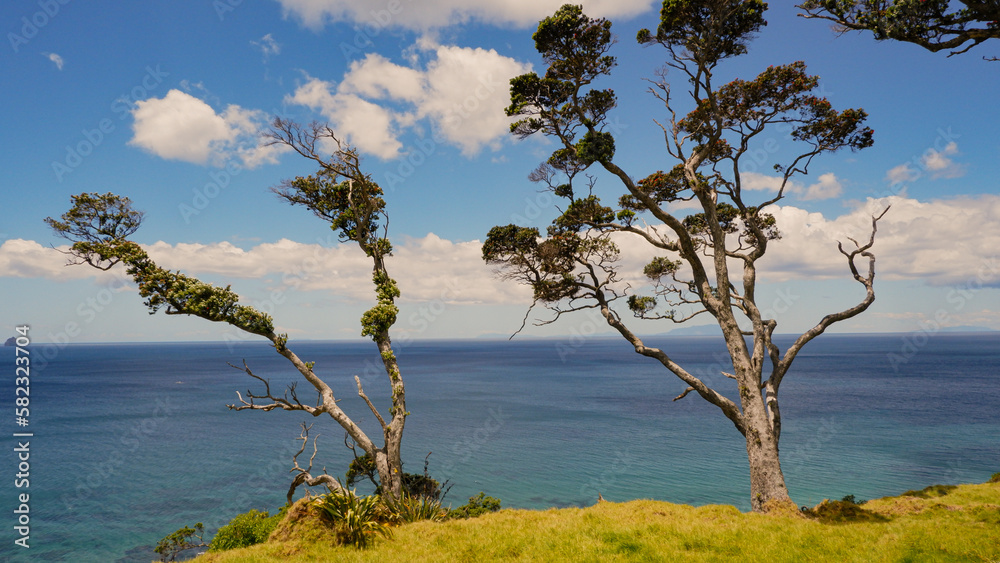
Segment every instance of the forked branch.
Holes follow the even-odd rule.
[[[319,435],[313,438],[313,452],[309,459],[309,464],[307,468],[302,468],[298,463],[297,457],[305,451],[312,425],[306,426],[306,423],[301,423],[302,431],[298,440],[303,441],[300,449],[293,457],[293,462],[294,466],[289,472],[298,472],[293,480],[288,491],[286,500],[290,505],[293,501],[293,496],[296,489],[301,485],[314,486],[325,485],[330,489],[336,491],[347,491],[337,479],[327,473],[324,466],[322,474],[314,477],[311,473],[314,459],[316,457],[318,450],[317,442]]]
[[[265,392],[262,396],[247,390],[247,400],[237,390],[237,395],[242,406],[234,404],[227,405],[230,410],[257,410],[270,411],[276,408],[291,411],[304,411],[317,417],[325,411],[322,404],[322,397],[318,398],[318,403],[315,407],[302,404],[297,396],[295,383],[290,384],[283,397],[274,397],[270,390],[269,381],[253,373],[244,360],[242,369],[230,363],[229,365],[244,372],[263,383],[265,387]],[[264,399],[272,402],[265,404],[258,404],[254,401],[258,399]]]

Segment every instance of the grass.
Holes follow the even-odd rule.
[[[473,519],[414,523],[395,528],[392,540],[379,539],[366,551],[334,545],[330,530],[299,501],[264,545],[198,557],[196,563],[256,563],[286,561],[402,562],[479,561],[760,561],[913,562],[936,561],[1000,562],[1000,481],[976,485],[935,487],[870,501],[849,510],[838,501],[814,508],[812,513],[836,512],[836,519],[809,518],[800,514],[764,515],[741,512],[734,507],[718,505],[695,507],[645,500],[617,503],[603,502],[587,508],[550,509],[545,511],[505,510]]]

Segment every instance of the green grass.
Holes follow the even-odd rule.
[[[864,512],[838,511],[836,520],[809,519],[799,514],[766,515],[742,513],[731,505],[695,507],[645,500],[617,503],[603,502],[587,508],[552,509],[544,511],[504,510],[473,519],[407,524],[395,528],[392,539],[380,539],[364,551],[333,545],[333,535],[324,523],[299,502],[265,544],[196,558],[197,563],[304,561],[386,562],[571,561],[597,562],[614,561],[777,561],[886,562],[963,561],[1000,563],[1000,482],[953,487],[934,487],[893,497],[873,500],[859,506]]]

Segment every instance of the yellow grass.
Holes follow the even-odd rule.
[[[905,496],[873,500],[861,506],[870,513],[862,519],[840,523],[826,523],[797,514],[767,515],[742,513],[731,505],[694,507],[647,500],[618,503],[603,502],[587,508],[550,509],[545,511],[505,510],[475,519],[437,523],[423,522],[396,527],[392,539],[379,539],[371,549],[360,551],[350,547],[334,546],[326,526],[306,510],[292,510],[267,543],[245,549],[201,556],[197,563],[302,561],[389,562],[573,561],[727,561],[892,562],[959,561],[1000,563],[1000,482],[926,490],[923,496]]]

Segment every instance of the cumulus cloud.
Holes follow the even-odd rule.
[[[916,181],[928,173],[932,179],[948,178],[952,179],[964,176],[967,170],[967,166],[956,162],[952,157],[960,153],[956,142],[952,141],[940,150],[929,148],[918,158],[914,158],[912,163],[904,163],[892,168],[887,172],[885,180],[891,184],[897,184]]]
[[[916,280],[934,286],[1000,286],[1000,222],[1000,195],[985,195],[924,202],[898,196],[858,203],[853,210],[835,218],[789,205],[770,208],[784,237],[770,244],[766,256],[758,263],[760,279],[772,282],[825,279],[851,279],[845,257],[837,251],[837,243],[853,248],[850,238],[864,242],[870,237],[871,217],[891,204],[891,209],[879,223],[875,247],[879,280]],[[209,244],[171,244],[160,242],[144,247],[163,268],[178,269],[195,276],[217,275],[227,280],[262,280],[273,289],[315,291],[344,298],[366,301],[371,300],[371,260],[354,246],[339,244],[332,239],[310,244],[285,239],[244,249],[228,241]],[[441,299],[464,304],[528,303],[532,297],[525,287],[499,280],[481,259],[481,241],[452,242],[432,234],[398,243],[388,265],[406,300],[419,301]],[[54,250],[31,240],[11,239],[0,245],[0,276],[65,280],[107,275],[88,267],[66,267],[65,245]],[[644,284],[640,270],[650,257],[650,247],[636,236],[624,234],[617,239],[628,274],[624,278],[636,288]]]
[[[419,4],[410,0],[397,0],[372,5],[352,0],[278,0],[287,16],[293,16],[309,28],[317,29],[328,23],[340,21],[353,22],[378,29],[387,28],[402,28],[416,30],[424,30],[477,21],[485,24],[522,27],[535,25],[541,19],[555,12],[565,1],[557,0],[422,0]],[[628,18],[650,10],[654,3],[650,0],[584,0],[582,3],[587,14],[593,17]]]
[[[842,186],[840,182],[833,173],[826,173],[818,176],[818,182],[807,187],[800,194],[800,198],[804,200],[818,200],[835,198],[840,196],[842,192]]]
[[[403,155],[403,144],[399,138],[406,131],[428,121],[436,142],[445,142],[459,147],[465,155],[473,155],[487,146],[494,147],[507,135],[511,120],[504,115],[503,108],[509,103],[507,85],[510,77],[530,71],[530,66],[499,54],[494,50],[438,45],[423,39],[416,47],[433,55],[424,68],[399,65],[378,54],[369,54],[364,59],[353,62],[340,82],[335,83],[311,77],[285,100],[289,103],[307,106],[327,118],[336,131],[361,150],[384,159],[392,159]]]
[[[829,218],[791,206],[777,208],[774,213],[783,238],[769,246],[768,254],[760,264],[763,277],[775,280],[843,277],[847,271],[846,259],[837,250],[837,243],[842,241],[846,249],[854,248],[849,238],[865,242],[870,235],[871,216],[892,205],[880,223],[873,251],[877,257],[877,271],[882,280],[920,280],[935,286],[963,284],[981,277],[985,269],[992,272],[988,279],[979,280],[989,285],[1000,285],[1000,226],[994,219],[1000,211],[1000,196],[984,195],[926,202],[897,196],[860,203],[851,212],[836,218]]]
[[[940,151],[932,149],[928,149],[922,157],[921,162],[924,168],[931,173],[932,178],[957,178],[965,175],[965,166],[954,162],[950,157],[958,153],[957,143],[953,141]]]
[[[133,111],[133,138],[128,142],[164,159],[179,160],[196,164],[222,166],[230,159],[237,158],[246,166],[252,168],[262,164],[276,162],[278,154],[287,150],[276,146],[261,146],[259,132],[266,124],[267,116],[259,110],[249,110],[236,105],[229,105],[222,113],[218,113],[208,104],[200,99],[179,90],[172,89],[162,98],[152,98],[137,102]]]
[[[914,181],[920,177],[920,173],[912,167],[909,163],[904,163],[889,170],[886,175],[885,180],[891,184],[896,184]]]
[[[798,182],[791,180],[785,184],[785,194],[793,194],[802,200],[816,200],[836,198],[842,194],[842,185],[833,173],[826,173],[819,176],[817,182],[807,187]],[[752,172],[741,173],[741,186],[743,190],[760,191],[765,191],[776,193],[781,189],[783,181],[781,177]]]
[[[143,247],[159,266],[194,276],[217,276],[233,281],[236,290],[240,279],[263,280],[274,290],[318,291],[350,300],[369,301],[373,298],[371,276],[371,259],[352,245],[338,244],[332,236],[330,240],[309,244],[283,239],[273,243],[264,243],[245,249],[226,241],[208,244],[169,244],[161,241]],[[530,302],[530,290],[498,280],[482,260],[480,241],[460,242],[447,241],[431,233],[424,237],[397,244],[387,266],[401,289],[403,301],[441,300],[461,304]],[[0,276],[62,280],[113,276],[87,266],[67,267],[66,245],[54,249],[29,240],[12,239],[0,246]]]

